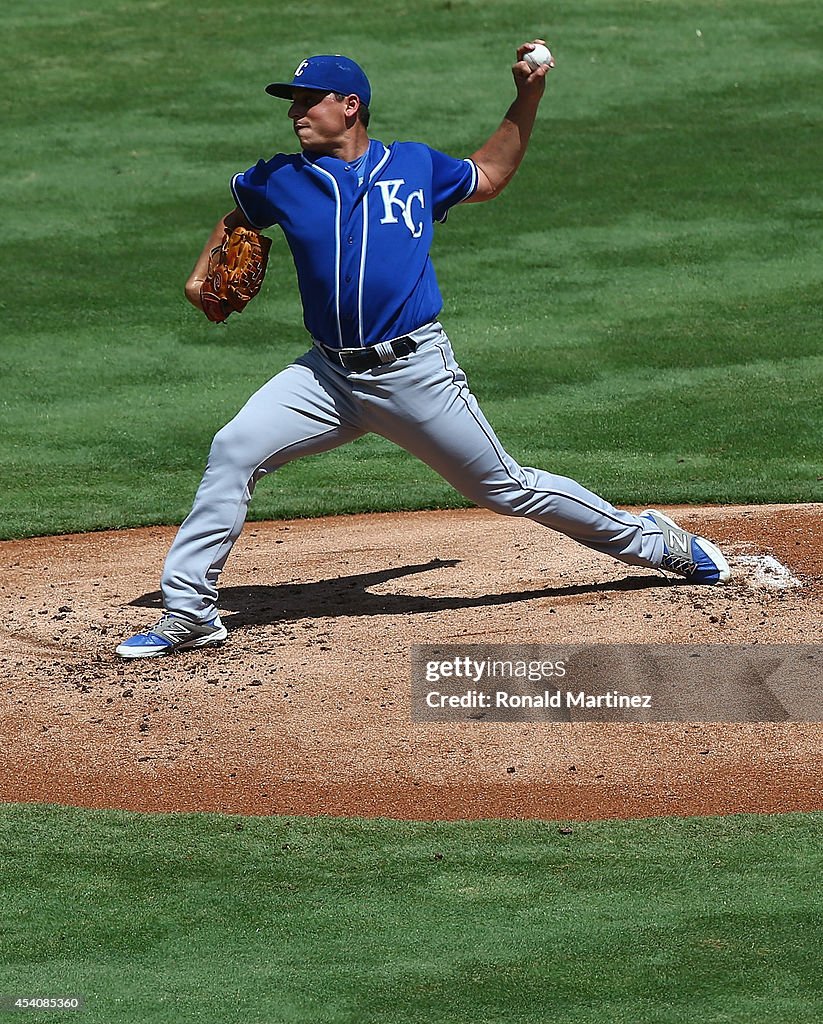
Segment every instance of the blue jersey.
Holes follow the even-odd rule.
[[[283,230],[294,259],[307,329],[314,338],[331,347],[358,347],[400,337],[437,318],[442,308],[442,299],[429,253],[433,238],[433,221],[444,221],[450,208],[473,194],[477,187],[477,169],[471,160],[457,160],[420,143],[403,142],[390,145],[371,140],[362,170],[333,157],[302,154],[278,155],[233,177],[231,185],[236,204],[249,222],[261,230],[276,224]]]

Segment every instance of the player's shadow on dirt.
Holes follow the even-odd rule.
[[[504,605],[541,598],[558,599],[582,595],[639,590],[676,585],[674,581],[658,576],[631,576],[594,584],[568,585],[473,596],[462,595],[436,596],[413,594],[372,593],[369,589],[404,577],[458,565],[460,560],[434,560],[426,563],[388,568],[383,570],[296,584],[230,586],[221,589],[219,603],[221,611],[230,612],[232,626],[249,626],[311,618],[346,616],[374,616],[430,613],[439,611]],[[156,608],[162,605],[161,593],[157,591],[136,598],[131,605]]]

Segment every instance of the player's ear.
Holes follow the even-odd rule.
[[[345,108],[345,112],[347,119],[356,120],[361,103],[360,98],[356,95],[352,94],[344,97]]]

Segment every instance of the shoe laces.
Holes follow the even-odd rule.
[[[684,556],[675,554],[668,553],[664,555],[661,565],[661,568],[683,575],[687,576],[696,572],[698,568],[697,563]]]

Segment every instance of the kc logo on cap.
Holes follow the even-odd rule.
[[[333,92],[346,96],[353,94],[358,96],[365,107],[369,105],[371,98],[371,88],[366,74],[355,61],[342,55],[311,55],[302,61],[296,69],[291,82],[275,82],[266,87],[267,93],[291,101],[294,87],[327,92]]]

